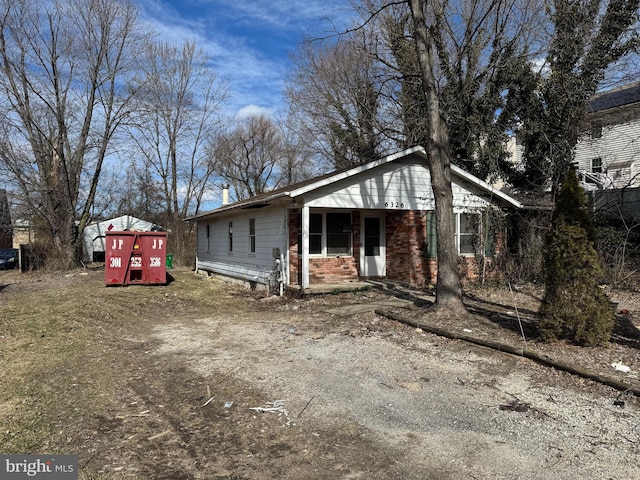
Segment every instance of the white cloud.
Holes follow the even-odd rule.
[[[306,27],[310,22],[316,23],[315,27],[323,27],[318,23],[325,23],[324,27],[328,29],[331,23],[336,23],[340,25],[346,25],[346,20],[352,17],[354,11],[347,0],[326,0],[322,1],[304,0],[235,0],[231,3],[226,0],[196,0],[197,5],[207,7],[223,18],[230,18],[237,23],[260,25],[262,29],[268,26],[294,28]]]
[[[548,77],[551,72],[550,66],[545,57],[537,57],[532,60],[532,68],[535,73],[540,74],[544,77]]]
[[[239,109],[235,116],[236,119],[243,119],[248,117],[257,116],[261,116],[270,117],[274,114],[274,109],[272,108],[261,107],[253,104],[249,104]]]

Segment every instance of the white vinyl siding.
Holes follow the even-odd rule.
[[[382,165],[373,171],[366,171],[305,195],[305,204],[310,207],[325,208],[372,209],[389,210],[419,210],[426,211],[435,209],[429,169],[417,159],[409,158],[402,161]],[[478,195],[478,189],[466,184],[463,178],[452,184],[454,203],[455,207],[474,209],[486,207],[490,202],[488,195],[486,197]]]
[[[208,252],[198,251],[198,268],[219,274],[242,279],[251,282],[264,283],[270,271],[274,268],[273,249],[277,248],[286,253],[286,210],[279,208],[266,208],[259,214],[242,212],[234,216],[232,221],[229,217],[216,220],[208,220],[198,224],[198,245],[204,245],[206,241],[206,225],[210,225],[210,248]],[[250,218],[255,218],[255,252],[251,252],[250,232]],[[229,237],[228,232],[229,222],[232,222],[233,236],[233,255],[229,255],[228,248]]]
[[[595,172],[603,176],[603,183],[608,186],[616,188],[633,187],[640,187],[640,177],[634,177],[634,171],[640,171],[640,121],[632,121],[623,123],[603,126],[601,136],[593,139],[590,134],[582,135],[577,143],[575,151],[575,162],[578,166],[579,171],[593,173],[593,159],[600,159],[602,167],[601,173]]]

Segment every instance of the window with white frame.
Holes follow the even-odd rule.
[[[230,253],[233,252],[233,222],[229,221],[231,222],[228,222],[228,250]]]
[[[323,253],[323,214],[312,213],[309,217],[309,253],[319,255]]]
[[[249,253],[254,254],[256,253],[256,222],[255,218],[250,218],[249,221]]]
[[[351,255],[351,213],[333,213],[329,212],[325,214],[326,234],[326,245],[327,255]]]
[[[484,255],[491,258],[495,253],[495,237],[491,227],[492,217],[489,213],[454,213],[454,231],[456,251],[460,256],[471,256],[476,254],[476,248],[475,241],[480,238],[484,238]],[[429,258],[437,258],[437,235],[435,217],[435,212],[429,211],[426,217],[427,221],[426,230],[426,247]]]
[[[591,160],[591,172],[594,173],[601,173],[603,172],[603,168],[602,159],[601,157],[596,157]]]
[[[335,256],[348,256],[352,255],[352,238],[351,213],[347,212],[325,212],[323,213],[311,213],[309,217],[309,253],[312,255]]]
[[[206,252],[209,252],[210,250],[210,226],[208,223],[206,226]]]

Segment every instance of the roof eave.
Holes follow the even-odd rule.
[[[494,195],[504,201],[516,208],[521,209],[523,206],[521,202],[507,194],[497,189],[490,184],[471,174],[459,167],[455,165],[451,165],[451,171],[457,175],[487,191],[492,195]]]
[[[290,192],[286,191],[287,192],[280,192],[271,196],[256,198],[255,200],[247,201],[241,201],[219,207],[219,208],[185,218],[185,221],[197,221],[204,218],[216,216],[223,213],[241,209],[247,209],[254,205],[262,203],[272,202],[276,200],[290,196]]]

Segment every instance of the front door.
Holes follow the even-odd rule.
[[[379,215],[363,215],[362,228],[361,234],[363,241],[360,255],[361,265],[361,271],[360,273],[362,277],[382,277],[386,276],[386,260],[385,231],[384,218]]]

